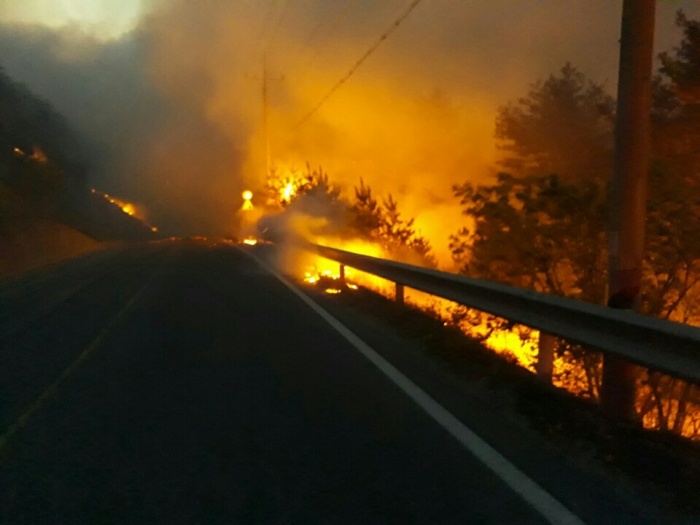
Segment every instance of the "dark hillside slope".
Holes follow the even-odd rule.
[[[106,241],[138,241],[152,239],[155,235],[147,225],[123,212],[100,195],[91,192],[87,181],[89,165],[78,136],[72,132],[64,120],[50,105],[34,96],[26,87],[11,80],[0,67],[0,275],[19,272],[34,266],[77,255]]]

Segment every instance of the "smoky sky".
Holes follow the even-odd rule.
[[[406,0],[270,0],[149,1],[150,9],[133,30],[117,39],[100,39],[73,26],[60,29],[6,23],[0,26],[0,63],[9,75],[52,103],[88,144],[91,183],[98,188],[146,206],[152,222],[182,232],[231,233],[243,188],[259,189],[266,165],[261,80],[267,74],[268,132],[271,162],[280,170],[319,164],[349,192],[361,177],[381,194],[392,193],[426,236],[448,236],[459,219],[459,210],[450,193],[452,183],[485,180],[492,172],[497,153],[492,137],[496,107],[525,95],[532,83],[558,71],[568,61],[615,95],[621,0],[425,0],[305,124],[296,126],[409,5]],[[691,18],[700,18],[700,5],[694,1],[660,1],[657,10],[657,52],[676,46],[681,36],[673,24],[676,10],[683,8]]]

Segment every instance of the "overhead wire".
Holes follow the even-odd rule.
[[[320,38],[324,37],[333,32],[340,22],[345,16],[352,6],[352,0],[347,1],[341,10],[335,10],[332,18],[328,19],[324,16],[312,29],[302,45],[302,49],[298,53],[301,72],[297,72],[296,76],[303,78],[304,74],[318,53],[318,51],[312,53],[308,52],[312,49],[312,43]]]
[[[401,24],[423,0],[413,0],[407,8],[377,40],[356,62],[344,76],[333,85],[330,89],[310,111],[292,127],[292,134],[303,125],[313,116],[317,113],[320,109],[341,86],[346,83],[359,68],[381,45]]]

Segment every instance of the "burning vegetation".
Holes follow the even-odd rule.
[[[215,215],[221,229],[239,221],[243,242],[252,245],[267,240],[285,245],[308,240],[362,254],[457,271],[466,275],[598,303],[605,302],[607,277],[607,197],[612,161],[612,136],[615,102],[603,85],[589,80],[571,63],[533,84],[527,94],[497,109],[494,142],[487,131],[493,124],[491,93],[503,93],[491,77],[482,88],[443,93],[431,75],[409,72],[403,50],[393,51],[398,79],[381,73],[354,78],[304,127],[289,131],[301,116],[299,107],[313,107],[324,95],[323,90],[345,72],[334,67],[339,57],[356,59],[336,46],[324,58],[331,67],[295,68],[300,77],[269,92],[267,62],[262,75],[265,125],[259,124],[259,85],[221,66],[257,54],[236,46],[251,39],[239,38],[256,3],[222,3],[220,10],[176,1],[150,18],[142,30],[151,31],[143,69],[175,110],[174,114],[131,115],[123,120],[131,127],[143,120],[148,140],[135,140],[128,132],[129,154],[123,154],[160,203],[161,198],[187,218]],[[700,106],[700,24],[680,14],[677,23],[684,36],[677,50],[662,55],[654,91],[654,164],[651,173],[642,312],[690,324],[700,324],[700,163],[697,152]],[[406,299],[470,334],[531,371],[539,333],[408,289]],[[696,386],[644,372],[639,379],[638,415],[646,426],[699,437],[700,401]],[[27,173],[40,170],[48,192],[62,184],[65,170],[51,171],[61,152],[77,150],[54,118],[42,135],[9,110],[7,149]],[[341,277],[336,264],[290,249],[283,255],[285,266],[332,295],[362,285],[392,297],[394,285],[350,269]],[[601,355],[557,340],[553,382],[591,400],[599,397]],[[100,194],[126,214],[145,220],[145,209],[107,194]],[[274,52],[274,39],[294,44],[298,28],[277,24],[286,34],[271,33],[269,46]],[[258,175],[271,143],[277,160],[261,185]],[[306,158],[320,159],[336,179],[320,169],[297,168]],[[150,99],[128,105],[133,108],[163,108]],[[14,95],[3,104],[11,110],[22,106]],[[183,24],[194,8],[201,23]],[[460,81],[476,74],[464,68]],[[500,83],[517,85],[512,78],[500,78]],[[211,93],[202,95],[201,85],[211,86]],[[214,28],[207,36],[200,33],[203,26]],[[244,183],[257,191],[241,193]]]
[[[340,188],[331,183],[327,174],[321,169],[313,169],[307,165],[305,170],[275,170],[269,176],[264,190],[267,213],[258,223],[259,235],[274,241],[285,240],[291,237],[317,240],[330,239],[339,247],[351,245],[360,252],[434,268],[437,263],[431,252],[431,246],[427,239],[416,230],[413,219],[405,219],[396,201],[391,194],[379,201],[374,195],[371,188],[361,179],[350,197],[344,195]]]
[[[608,198],[613,148],[614,102],[601,85],[589,80],[569,63],[557,73],[534,84],[527,96],[498,109],[495,135],[502,153],[498,176],[486,183],[463,182],[452,187],[467,224],[450,235],[450,251],[459,273],[599,304],[606,302]],[[688,20],[681,13],[677,20],[685,38],[673,54],[662,54],[654,98],[654,161],[650,176],[646,254],[640,310],[645,314],[700,326],[700,163],[696,154],[700,99],[700,22]],[[307,167],[305,171],[278,168],[270,174],[264,190],[268,214],[259,222],[260,236],[279,242],[295,237],[350,251],[431,267],[439,266],[427,240],[399,210],[399,202],[390,194],[380,199],[362,178],[348,195],[332,182],[325,172]],[[406,300],[464,331],[533,372],[539,334],[534,330],[408,289]],[[638,382],[637,415],[645,427],[673,432],[694,439],[700,439],[700,388],[687,382],[640,370]],[[603,356],[562,340],[555,340],[554,384],[583,397],[599,399]],[[333,294],[344,292],[348,281],[392,297],[394,285],[359,273],[340,277],[336,264],[309,255],[286,259],[286,268],[296,268],[305,281]]]
[[[139,220],[150,228],[152,232],[157,232],[159,228],[148,224],[148,218],[147,213],[144,207],[118,198],[93,188],[91,192],[103,198],[118,208],[124,213]]]

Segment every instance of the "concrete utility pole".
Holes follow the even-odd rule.
[[[642,273],[650,144],[650,120],[653,48],[655,13],[655,0],[623,0],[615,141],[614,179],[612,184],[609,274],[609,292],[608,307],[634,310],[638,305]],[[611,416],[629,419],[635,418],[635,407],[637,367],[628,361],[607,354],[604,359],[601,398],[602,407]]]

